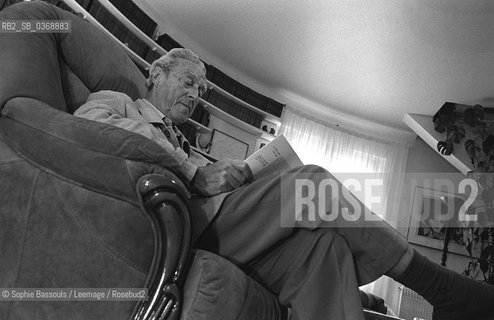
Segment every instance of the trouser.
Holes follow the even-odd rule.
[[[363,214],[354,222],[339,215],[331,223],[321,220],[305,222],[291,219],[295,214],[294,202],[295,194],[290,191],[297,178],[309,179],[317,185],[327,179],[337,180],[329,173],[318,166],[302,166],[279,176],[270,176],[257,180],[233,193],[226,198],[218,214],[197,242],[197,246],[219,254],[237,263],[279,297],[281,303],[292,306],[295,319],[362,319],[358,286],[373,281],[388,271],[396,264],[408,247],[406,239],[383,220],[369,219]],[[334,197],[335,190],[328,189],[325,195],[328,199],[326,210],[331,211],[333,202],[338,201],[341,208],[355,208],[355,202],[350,203],[346,197]],[[293,227],[282,227],[282,221],[294,221]],[[358,202],[361,212],[365,211],[362,203]]]

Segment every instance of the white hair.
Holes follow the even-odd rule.
[[[187,60],[192,62],[198,65],[206,75],[206,69],[204,64],[197,55],[192,51],[188,49],[182,48],[174,48],[167,53],[156,60],[152,63],[149,69],[149,77],[147,81],[148,88],[152,86],[151,76],[157,67],[160,67],[163,71],[163,72],[167,73],[173,68],[179,65],[180,60]]]

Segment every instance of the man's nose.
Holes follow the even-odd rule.
[[[193,86],[189,88],[188,91],[187,98],[188,96],[189,100],[195,101],[199,99],[199,91],[197,87]]]

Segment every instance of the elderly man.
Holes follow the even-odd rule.
[[[357,219],[347,219],[337,213],[331,222],[307,219],[291,219],[295,216],[294,193],[289,191],[297,178],[309,179],[316,184],[328,179],[336,181],[331,174],[319,167],[305,166],[291,170],[281,175],[273,175],[252,181],[250,169],[243,161],[224,159],[212,164],[191,150],[187,141],[175,126],[186,121],[198,103],[198,99],[207,89],[204,65],[194,53],[185,49],[174,49],[151,65],[148,81],[149,92],[145,98],[133,101],[127,96],[118,92],[102,91],[90,95],[88,102],[76,111],[77,116],[103,122],[136,132],[153,140],[178,161],[195,194],[192,201],[193,233],[196,247],[215,252],[237,263],[279,297],[281,303],[292,308],[292,319],[363,319],[357,286],[373,281],[385,273],[422,295],[434,306],[437,319],[494,319],[494,291],[493,287],[463,277],[431,262],[413,250],[399,233],[374,215],[362,215]],[[353,208],[361,213],[367,210],[360,202],[343,197],[337,199],[328,193],[326,212],[331,213],[331,201],[340,202],[340,208]],[[344,188],[338,183],[339,195]],[[286,220],[293,222],[287,227]]]

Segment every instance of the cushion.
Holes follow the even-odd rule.
[[[0,73],[9,77],[1,76],[0,81],[0,110],[8,99],[15,97],[28,97],[40,100],[60,110],[72,112],[84,101],[88,93],[106,89],[125,93],[134,99],[146,95],[145,79],[139,70],[119,45],[111,38],[83,19],[50,4],[39,1],[18,3],[0,11],[0,20],[71,20],[71,33],[0,33],[0,40],[2,47],[0,54]],[[75,76],[66,74],[66,71],[74,72]],[[59,62],[63,61],[61,68]]]
[[[179,164],[170,154],[163,152],[159,145],[141,135],[110,125],[77,117],[57,110],[40,101],[29,98],[16,98],[9,101],[3,110],[0,119],[0,136],[19,154],[40,166],[78,183],[96,189],[101,192],[128,199],[135,199],[134,186],[140,176],[146,173],[159,172],[166,168],[173,172],[184,181],[186,181]],[[128,175],[115,174],[118,170]]]
[[[148,218],[141,210],[135,191],[135,185],[138,178],[147,173],[170,175],[165,168],[179,168],[177,162],[152,141],[138,134],[105,124],[80,118],[55,109],[38,100],[27,98],[14,98],[5,105],[0,119],[0,206],[2,229],[0,241],[3,257],[0,261],[0,287],[22,288],[45,287],[52,288],[69,287],[111,288],[116,287],[143,288],[153,254],[153,236]],[[115,302],[68,302],[26,303],[12,302],[0,304],[0,314],[10,314],[12,319],[127,319],[136,302]]]
[[[282,309],[275,297],[236,266],[222,257],[206,251],[198,250],[193,253],[194,258],[184,289],[184,302],[181,319],[186,320],[233,319],[244,320],[283,319]]]

